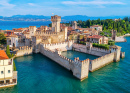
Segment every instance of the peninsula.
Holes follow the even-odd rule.
[[[60,24],[61,20],[61,16],[56,15],[52,16],[51,15],[52,27],[42,26],[38,28],[35,27],[37,26],[31,26],[28,28],[21,28],[10,30],[5,30],[6,33],[4,33],[7,39],[7,45],[9,45],[11,50],[12,50],[16,57],[27,55],[34,53],[40,53],[53,60],[60,65],[72,72],[75,77],[82,81],[87,78],[88,78],[89,71],[92,72],[99,69],[104,66],[112,62],[118,62],[120,59],[125,57],[125,53],[121,51],[121,47],[119,46],[114,45],[114,41],[116,37],[116,31],[112,29],[112,36],[113,37],[109,38],[105,36],[101,36],[100,34],[102,31],[102,26],[100,25],[94,25],[89,28],[82,28],[77,26],[77,22],[75,21],[73,22],[71,27],[64,24]],[[72,60],[60,54],[64,51],[68,51],[71,50],[81,52],[92,55],[98,56],[99,58],[92,60],[88,59],[82,60],[78,57]]]

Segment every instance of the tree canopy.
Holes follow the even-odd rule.
[[[7,45],[6,49],[6,53],[9,58],[15,57],[13,56],[15,55],[10,53],[9,45]],[[16,68],[14,60],[13,62],[13,68],[15,72],[16,70]]]
[[[6,36],[5,38],[4,34],[0,33],[0,44],[6,44]]]
[[[123,35],[127,33],[130,33],[130,17],[126,17],[122,20],[120,19],[116,21],[115,21],[111,19],[101,20],[100,19],[96,20],[90,20],[82,21],[80,20],[76,23],[78,23],[78,26],[85,28],[89,27],[93,25],[102,25],[103,27],[102,31],[103,29],[103,33],[101,33],[102,35],[111,36],[111,30],[117,30],[117,35]]]

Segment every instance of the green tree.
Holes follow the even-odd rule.
[[[6,44],[6,36],[5,38],[4,34],[0,33],[0,44]]]
[[[14,60],[13,62],[13,68],[15,72],[16,70],[16,66]]]
[[[108,45],[115,45],[115,41],[109,40],[108,43]]]
[[[6,53],[9,58],[15,57],[14,56],[14,55],[10,53],[9,46],[8,44],[6,48]],[[15,72],[16,70],[16,68],[14,60],[13,62],[13,68]]]
[[[12,58],[14,55],[10,53],[9,45],[7,45],[6,49],[6,53],[9,58]]]

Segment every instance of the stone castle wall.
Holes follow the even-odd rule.
[[[77,51],[89,54],[97,56],[103,56],[110,53],[110,50],[102,49],[103,48],[90,47],[85,46],[87,45],[77,44],[73,44],[73,48],[76,52]]]
[[[72,71],[74,76],[81,80],[88,77],[88,73],[87,73],[89,69],[89,60],[86,60],[82,61],[78,59],[75,59],[74,61],[70,59],[69,59],[66,57],[62,56],[59,52],[54,50],[54,51],[51,50],[44,47],[44,43],[43,45],[41,44],[40,48],[40,52],[44,55],[53,60],[60,65],[67,69]]]
[[[120,57],[123,58],[125,57],[125,52],[121,52],[121,53]]]
[[[16,53],[16,57],[27,55],[34,53],[33,52],[33,48],[31,47],[26,46],[24,47],[20,47],[20,48]]]
[[[66,35],[65,31],[60,31],[62,32],[37,32],[36,31],[35,36],[39,36],[43,37],[43,41],[44,39],[45,38],[47,39],[43,42],[49,43],[54,43],[63,42],[66,40]],[[48,42],[48,39],[51,39],[50,42]]]
[[[36,32],[35,35],[38,36],[44,36],[45,34],[45,36],[58,35],[58,33],[56,32]]]
[[[71,40],[71,41],[64,42],[60,43],[48,44],[44,44],[44,47],[50,49],[51,50],[60,49],[62,51],[72,50],[72,48],[74,41]]]
[[[115,55],[114,51],[113,53],[108,54],[104,56],[98,58],[90,61],[89,67],[89,71],[93,72],[94,71],[110,63],[114,61]]]

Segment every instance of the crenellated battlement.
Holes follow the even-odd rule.
[[[80,60],[79,61],[79,57],[75,58],[74,59],[75,62],[83,63],[87,63],[89,60],[90,59]]]
[[[44,48],[44,51],[47,51],[53,53],[56,51],[53,51],[47,48]]]
[[[73,63],[73,60],[70,59],[64,56],[59,54],[59,57],[63,58],[63,59],[68,61],[69,63]]]
[[[103,60],[104,59],[110,57],[110,56],[116,54],[114,52],[106,55],[93,60],[91,60],[91,63]]]
[[[72,46],[74,42],[75,41],[71,40],[69,41],[58,43],[48,44],[40,43],[44,46],[43,47],[50,49],[50,50],[61,49],[61,51],[72,50]]]
[[[69,63],[73,63],[73,60],[70,59],[60,54],[59,55],[57,51],[59,51],[59,49],[57,49],[53,51],[47,48],[44,48],[44,51],[48,52],[53,53],[52,55],[55,53],[61,58],[68,61]],[[58,50],[56,51],[56,50]]]
[[[91,72],[92,72],[110,63],[114,61],[115,56],[115,52],[111,53],[106,55],[93,60],[90,60],[89,69]]]
[[[102,48],[92,47],[91,50],[103,52],[110,53],[110,50],[104,49]]]
[[[42,35],[48,36],[55,35],[59,34],[56,32],[36,32],[35,35],[39,36],[37,35],[44,36]]]
[[[19,49],[16,53],[16,57],[21,56],[28,55],[33,53],[33,48],[32,47],[24,46],[23,47],[19,47]]]
[[[32,51],[32,47],[24,46],[23,47],[19,47],[19,50],[27,50],[31,49]]]

